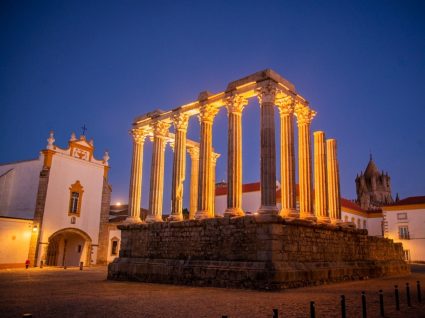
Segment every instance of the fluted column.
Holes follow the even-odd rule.
[[[297,104],[295,108],[295,114],[297,118],[298,129],[299,175],[299,194],[300,218],[315,220],[313,212],[312,193],[311,157],[311,146],[310,125],[312,120],[316,114],[316,112],[312,110],[307,106],[301,104]]]
[[[198,193],[199,163],[199,148],[197,147],[196,147],[187,148],[191,158],[191,166],[190,189],[190,200],[189,219],[193,219],[197,210]]]
[[[153,145],[151,167],[150,192],[149,203],[149,208],[148,215],[145,222],[162,222],[163,191],[164,177],[164,154],[166,143],[165,138],[168,132],[169,124],[159,121],[153,124]]]
[[[144,146],[144,142],[148,132],[146,129],[133,129],[131,132],[133,139],[133,150],[131,172],[130,180],[129,197],[129,204],[128,208],[129,214],[125,221],[128,223],[134,223],[141,222],[140,213],[142,186],[143,155]]]
[[[211,172],[212,178],[211,176],[212,182],[211,189],[210,202],[210,206],[211,216],[214,217],[215,215],[215,194],[216,174],[216,164],[217,160],[220,156],[221,155],[217,153],[213,153],[212,157]]]
[[[236,216],[240,216],[244,215],[242,208],[242,112],[244,108],[248,103],[248,100],[239,95],[233,95],[227,98],[228,122],[228,156],[227,175],[228,179],[227,188],[227,208],[224,215],[229,217]]]
[[[261,161],[261,205],[258,211],[259,215],[274,215],[279,213],[276,205],[276,160],[275,137],[274,107],[275,103],[275,87],[271,84],[267,84],[259,88],[259,92],[258,96],[261,110]]]
[[[171,197],[172,205],[171,214],[169,218],[172,221],[179,221],[183,220],[183,216],[182,212],[183,208],[183,196],[185,175],[186,161],[186,137],[188,122],[189,117],[184,114],[179,114],[174,116],[173,121],[175,129],[175,137],[173,165],[172,186],[172,199]]]
[[[328,202],[329,214],[332,223],[337,224],[341,222],[341,203],[340,192],[339,169],[337,157],[337,145],[335,139],[326,139],[327,155],[327,168],[328,190]]]
[[[289,96],[285,96],[285,97],[277,100],[276,103],[280,113],[280,125],[281,127],[280,132],[281,142],[280,146],[281,162],[281,209],[280,214],[285,217],[292,217],[299,218],[299,213],[296,209],[296,196],[295,173],[294,139],[293,115],[294,111],[294,100]]]
[[[199,169],[198,188],[198,209],[195,218],[198,219],[208,218],[212,217],[212,214],[210,201],[212,181],[211,169],[212,159],[212,127],[214,118],[218,111],[218,108],[213,105],[208,104],[201,107],[199,115],[199,119],[201,124],[200,149]]]
[[[329,223],[330,221],[328,210],[327,182],[326,155],[326,150],[325,133],[322,131],[317,131],[313,133],[314,137],[314,193],[315,215],[318,222],[325,223]]]

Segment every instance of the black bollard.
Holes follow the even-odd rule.
[[[417,298],[419,303],[421,303],[422,298],[421,297],[421,290],[420,281],[417,281]]]
[[[83,262],[80,262],[80,270],[83,270]]]
[[[384,306],[383,295],[383,291],[381,290],[379,290],[379,295],[380,309],[380,313],[381,317],[384,317]]]
[[[407,303],[408,307],[411,307],[410,289],[409,283],[406,283],[406,295]]]
[[[40,264],[40,269],[43,268],[43,261],[41,261]]]
[[[278,318],[278,309],[273,309],[273,318]]]
[[[362,304],[362,317],[365,318],[367,317],[366,300],[366,296],[364,291],[363,290],[361,294]]]
[[[342,318],[346,318],[346,308],[345,295],[341,295],[341,316]]]
[[[311,318],[315,318],[315,303],[316,302],[312,301],[310,303],[310,316]]]
[[[68,266],[64,265],[64,269],[67,269],[67,267]]]
[[[228,316],[227,315],[223,315],[222,318],[228,318]]]
[[[395,296],[396,310],[399,311],[400,309],[399,298],[399,294],[398,285],[396,285],[394,286],[395,290],[394,289]]]

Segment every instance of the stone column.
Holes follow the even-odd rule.
[[[312,120],[316,114],[316,112],[312,110],[307,106],[300,104],[295,107],[295,114],[297,118],[298,127],[299,133],[298,131],[299,173],[299,194],[300,218],[305,219],[316,220],[313,213],[312,190],[311,161],[311,148],[310,125]]]
[[[299,218],[299,213],[296,209],[296,196],[295,173],[294,139],[293,115],[294,111],[294,100],[289,96],[285,96],[285,97],[276,101],[277,106],[280,112],[280,122],[281,128],[280,132],[281,142],[280,148],[281,158],[281,208],[280,215],[286,217],[292,217]]]
[[[144,143],[146,137],[148,133],[148,129],[133,129],[131,132],[133,139],[133,150],[131,171],[130,182],[129,195],[128,216],[125,221],[128,223],[136,223],[141,222],[140,213],[141,202],[142,186],[143,155]]]
[[[228,122],[228,155],[227,176],[228,180],[227,187],[227,208],[224,214],[224,216],[232,217],[245,215],[242,209],[242,112],[244,108],[248,103],[248,100],[238,95],[233,95],[227,98]]]
[[[276,160],[275,137],[274,107],[275,101],[275,87],[270,83],[259,88],[259,94],[258,96],[261,109],[261,160],[261,205],[258,211],[259,215],[275,215],[279,213],[276,205]]]
[[[211,218],[212,214],[210,202],[212,179],[211,171],[212,157],[212,132],[213,120],[219,109],[213,105],[207,104],[200,108],[199,118],[201,125],[200,148],[199,170],[198,187],[198,209],[195,218],[198,219]]]
[[[216,174],[216,164],[217,160],[220,156],[221,155],[217,153],[213,153],[212,158],[211,170],[212,180],[211,192],[210,201],[210,209],[212,217],[216,216],[215,215],[215,194]]]
[[[173,120],[175,129],[175,134],[174,157],[173,164],[172,187],[172,207],[171,214],[169,218],[170,221],[179,221],[183,220],[183,216],[182,212],[183,208],[183,196],[185,175],[186,161],[186,136],[189,116],[185,114],[179,114],[174,116]]]
[[[190,189],[190,200],[189,219],[194,219],[197,208],[198,194],[199,162],[199,148],[197,147],[196,147],[187,148],[191,158],[191,166]]]
[[[327,168],[328,190],[328,201],[329,215],[333,224],[337,224],[341,222],[341,203],[340,192],[339,169],[337,157],[337,145],[335,139],[326,139],[327,155]]]
[[[315,194],[314,198],[315,208],[315,215],[318,222],[325,223],[329,223],[330,221],[328,210],[327,183],[326,154],[326,150],[325,133],[322,131],[317,131],[313,133],[314,137],[314,188]]]
[[[163,191],[164,177],[164,154],[166,143],[166,136],[168,132],[169,124],[161,121],[153,123],[153,144],[151,168],[150,188],[149,207],[148,215],[145,222],[162,222]]]

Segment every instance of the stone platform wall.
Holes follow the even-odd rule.
[[[137,280],[147,282],[169,283],[208,286],[265,289],[276,289],[303,286],[345,280],[361,279],[391,275],[409,274],[409,267],[403,260],[402,246],[387,239],[367,236],[367,230],[358,230],[327,225],[318,225],[298,220],[290,222],[278,217],[272,217],[266,220],[259,220],[252,216],[235,218],[220,218],[197,221],[129,225],[121,226],[122,238],[120,257],[109,265],[108,278],[120,280]]]

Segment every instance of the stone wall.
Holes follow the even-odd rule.
[[[289,221],[277,216],[266,219],[258,219],[252,216],[234,218],[222,218],[165,223],[123,225],[119,227],[122,231],[121,256],[109,265],[108,279],[125,279],[152,282],[224,287],[267,289],[275,289],[304,286],[336,281],[405,274],[409,273],[409,267],[403,260],[402,246],[387,239],[367,236],[367,231],[326,225],[319,225],[299,220]]]

